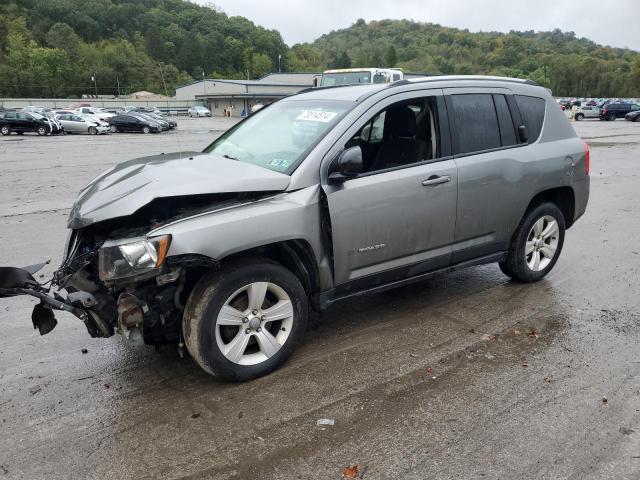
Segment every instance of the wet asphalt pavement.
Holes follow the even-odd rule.
[[[580,135],[591,144],[592,187],[588,212],[567,233],[564,250],[553,272],[543,281],[530,285],[513,284],[493,265],[474,268],[411,286],[339,304],[313,319],[306,343],[279,372],[245,384],[216,383],[189,358],[180,359],[175,349],[129,348],[116,337],[91,340],[82,324],[69,314],[58,314],[59,326],[43,338],[31,326],[30,313],[35,300],[24,298],[0,299],[0,479],[108,478],[137,479],[342,479],[343,467],[357,465],[359,479],[639,479],[640,471],[640,123],[585,121],[573,124]],[[117,162],[147,154],[202,148],[231,123],[225,119],[182,119],[179,131],[156,135],[119,134],[100,137],[0,137],[0,264],[21,266],[52,258],[45,277],[59,264],[66,233],[66,216],[77,191],[103,170]],[[318,419],[334,419],[335,425],[317,425]]]

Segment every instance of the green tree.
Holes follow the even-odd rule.
[[[397,53],[395,48],[393,44],[392,44],[387,47],[387,49],[385,53],[385,58],[384,62],[386,67],[395,67],[398,61]]]

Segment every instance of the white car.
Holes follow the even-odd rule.
[[[109,125],[96,119],[96,118],[75,113],[73,114],[68,114],[58,115],[56,118],[57,120],[68,134],[75,133],[84,133],[93,135],[98,134],[109,133],[110,131]]]
[[[599,118],[600,114],[600,107],[595,106],[580,105],[582,106],[576,106],[572,107],[572,113],[573,117],[576,121],[580,121],[586,118]]]
[[[100,108],[94,107],[81,107],[77,109],[76,108],[75,112],[82,115],[89,115],[98,119],[103,122],[107,122],[108,118],[115,116],[115,114],[107,112]]]
[[[188,115],[191,117],[210,117],[212,116],[210,110],[202,106],[193,106],[195,107],[191,107],[188,111]]]

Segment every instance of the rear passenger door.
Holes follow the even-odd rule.
[[[506,250],[514,228],[513,221],[514,201],[518,194],[518,183],[521,179],[523,155],[530,155],[529,149],[518,148],[527,144],[518,139],[519,115],[514,98],[509,90],[496,88],[457,88],[445,90],[447,106],[450,123],[453,153],[458,172],[458,186],[457,217],[452,254],[453,264]]]

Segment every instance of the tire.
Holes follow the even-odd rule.
[[[47,129],[43,126],[41,126],[37,128],[36,131],[38,135],[43,136],[47,135]]]
[[[253,258],[231,264],[216,274],[202,278],[192,291],[186,306],[183,321],[183,329],[186,346],[194,360],[207,372],[217,378],[230,381],[243,381],[259,377],[273,371],[285,362],[299,344],[305,333],[308,313],[307,296],[298,278],[283,266],[265,259]],[[269,308],[281,302],[280,310],[287,316],[274,321],[264,320],[263,314],[268,317]],[[253,292],[258,299],[263,288],[267,289],[262,303],[249,304],[249,292]],[[226,316],[230,324],[218,325],[223,307],[232,314]],[[223,349],[233,344],[239,347],[225,353]],[[251,312],[250,307],[257,308]]]
[[[615,121],[616,119],[616,115],[613,113],[611,113],[606,116],[607,121]]]
[[[575,120],[578,121],[582,121],[584,118],[584,114],[580,113],[579,113],[575,115]]]
[[[504,274],[519,282],[528,283],[539,281],[551,271],[560,255],[562,250],[565,233],[565,220],[561,210],[553,203],[547,202],[538,205],[527,212],[517,228],[512,240],[505,260],[499,263],[500,268]],[[538,231],[542,233],[551,227],[549,237],[538,240],[534,237]],[[555,234],[551,235],[552,229],[549,219],[555,220],[556,224]],[[531,253],[525,254],[528,248],[534,249]],[[555,247],[552,255],[547,256],[553,247]],[[536,254],[539,262],[536,268]]]
[[[10,135],[11,132],[8,126],[6,125],[2,125],[4,126],[0,127],[0,134],[2,134],[4,136]]]
[[[151,131],[149,127],[148,126],[144,126],[142,130],[142,133],[147,134],[149,134]]]
[[[97,129],[94,127],[89,127],[88,132],[91,135],[96,135],[97,133]]]
[[[110,128],[111,133],[118,133],[119,131],[118,127],[114,125],[111,125]]]
[[[639,122],[640,120],[640,115],[638,115],[631,121],[635,122]]]

